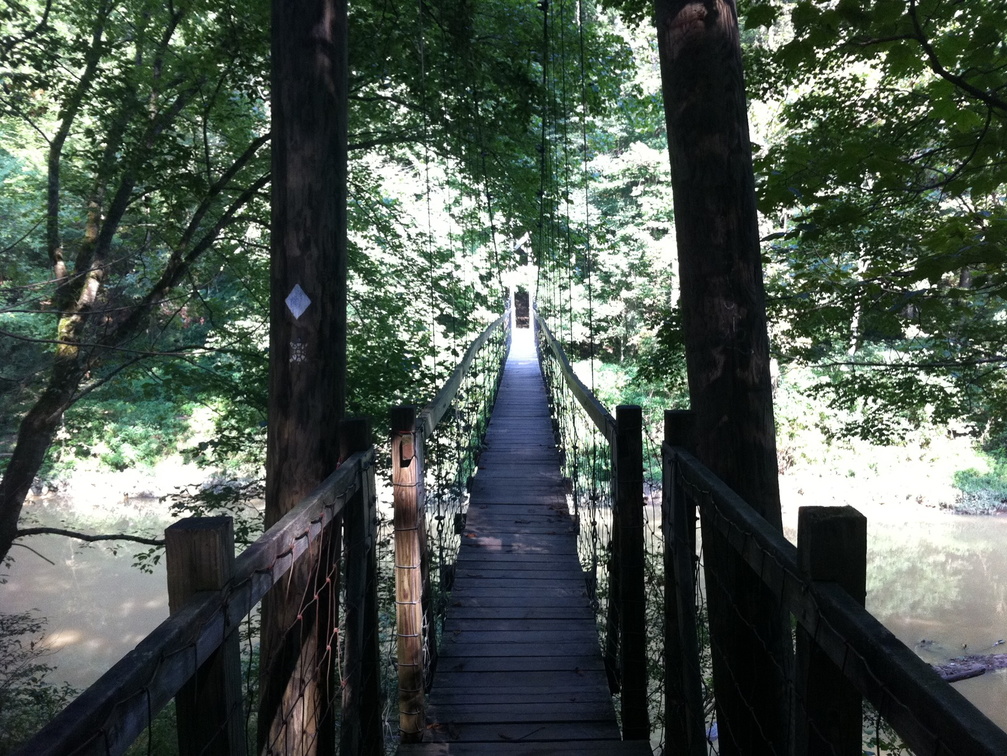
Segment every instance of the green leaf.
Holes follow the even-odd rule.
[[[873,15],[876,22],[883,24],[890,23],[896,21],[906,14],[906,5],[905,0],[877,0],[873,5]]]
[[[803,0],[796,4],[791,12],[791,20],[796,30],[800,33],[815,25],[821,14],[821,12],[814,3],[807,0]]]
[[[745,15],[744,24],[745,29],[753,29],[763,27],[767,28],[772,26],[777,21],[779,14],[779,10],[775,5],[768,3],[758,3],[750,6]]]
[[[856,23],[861,23],[867,18],[867,14],[864,8],[863,0],[840,0],[836,6],[836,10],[840,17],[846,21]]]
[[[892,45],[888,50],[885,56],[885,66],[890,76],[899,77],[924,69],[925,65],[922,52],[916,44],[906,41],[900,41]]]

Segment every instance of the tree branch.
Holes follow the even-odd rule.
[[[35,549],[25,544],[19,543],[13,543],[12,546],[19,546],[26,549],[51,565],[55,567],[55,562],[44,555]]]
[[[43,218],[36,222],[33,226],[18,239],[6,247],[0,250],[0,255],[5,255],[13,250],[18,245],[23,242],[46,220]]]
[[[47,527],[17,529],[16,539],[30,536],[46,534],[64,536],[87,542],[96,542],[110,540],[120,540],[152,546],[164,546],[165,540],[125,534],[88,534],[61,528]]]
[[[50,144],[47,166],[47,250],[54,269],[54,277],[60,281],[66,274],[62,248],[62,240],[59,227],[60,221],[61,160],[63,147],[98,69],[102,53],[101,44],[110,8],[106,1],[100,8],[87,52],[84,70],[78,77],[76,86],[66,101],[62,109],[63,116],[59,127]]]
[[[42,17],[35,27],[27,32],[20,38],[12,38],[5,47],[2,57],[6,58],[17,46],[29,41],[40,33],[48,24],[48,17],[50,13],[52,5],[52,0],[47,0],[44,7]]]
[[[981,89],[973,85],[961,76],[954,74],[944,67],[924,31],[917,12],[917,0],[910,0],[909,4],[908,13],[912,21],[917,40],[927,56],[928,65],[935,74],[984,103],[990,108],[994,108],[1007,114],[1007,101],[997,97],[989,91]]]
[[[160,278],[143,299],[123,322],[104,340],[102,344],[115,344],[124,342],[139,330],[152,308],[160,301],[166,298],[166,293],[180,281],[203,253],[210,249],[223,229],[228,225],[235,214],[250,201],[264,187],[269,183],[270,174],[266,173],[251,184],[225,209],[214,225],[193,246],[186,254],[177,249],[173,254]]]
[[[987,364],[1007,364],[1007,356],[996,356],[985,358],[978,358],[966,360],[956,360],[909,363],[890,363],[874,361],[841,361],[821,364],[820,367],[827,368],[846,367],[861,368],[882,368],[896,370],[920,370],[942,368],[953,368],[970,367]]]

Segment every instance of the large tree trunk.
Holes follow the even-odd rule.
[[[332,472],[338,459],[338,427],[345,405],[346,329],[347,13],[346,0],[273,0],[272,35],[273,68],[272,121],[273,164],[270,365],[270,399],[267,450],[266,527],[271,526]],[[316,666],[331,667],[331,655],[321,658],[327,639],[315,639],[328,632],[327,619],[313,616],[314,601],[302,607],[316,574],[318,551],[301,560],[294,576],[268,594],[263,606],[262,655],[262,694],[259,719],[259,751],[286,755],[323,753],[331,749],[334,735],[326,685],[330,675]]]
[[[782,528],[765,307],[751,154],[735,4],[729,0],[655,0],[671,163],[681,282],[681,298],[691,400],[696,416],[697,456],[775,527]],[[726,543],[704,528],[708,596],[721,754],[785,753],[788,740],[788,698],[786,678],[791,662],[789,620],[756,576],[732,554]]]
[[[7,555],[18,533],[18,522],[25,499],[45,459],[48,450],[62,420],[63,413],[72,404],[83,375],[76,360],[57,358],[57,364],[53,369],[46,389],[22,420],[13,453],[0,482],[0,561]]]

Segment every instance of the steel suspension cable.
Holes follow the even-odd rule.
[[[542,39],[542,67],[541,86],[542,92],[540,138],[539,150],[540,162],[539,210],[538,227],[538,238],[533,248],[536,260],[535,300],[539,301],[543,268],[546,262],[545,255],[546,239],[545,224],[547,195],[546,190],[549,165],[549,146],[547,137],[548,117],[549,57],[549,0],[539,0],[538,7],[543,16]]]
[[[423,154],[427,228],[426,233],[426,248],[430,315],[430,343],[431,365],[430,381],[432,386],[438,385],[437,366],[437,312],[435,286],[435,266],[433,246],[433,233],[430,162],[430,120],[426,62],[426,39],[424,17],[424,0],[417,0],[418,16],[418,46],[420,69],[420,88],[422,119]]]
[[[594,364],[595,354],[595,333],[593,303],[593,272],[591,236],[592,232],[590,208],[589,161],[587,126],[587,110],[588,106],[586,80],[586,47],[584,30],[586,23],[584,0],[578,0],[580,82],[581,98],[581,113],[580,111],[582,162],[584,179],[585,247],[584,252],[588,299],[589,350],[590,356],[590,386],[593,393],[596,389]]]

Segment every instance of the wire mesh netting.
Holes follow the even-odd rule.
[[[407,743],[421,738],[425,725],[424,694],[432,686],[436,671],[437,651],[466,517],[470,485],[476,470],[509,343],[510,319],[509,312],[475,340],[443,388],[417,417],[414,408],[397,408],[393,413],[392,451],[393,485],[388,507],[394,514],[394,546],[389,553],[388,569],[395,586],[391,601],[396,610],[388,656],[397,672],[389,687],[389,722],[397,721],[397,731]]]
[[[642,467],[647,471],[641,484],[636,473],[631,474],[636,486],[633,506],[643,507],[642,533],[633,534],[632,539],[623,539],[624,518],[617,517],[615,436],[617,421],[587,388],[570,381],[571,369],[560,347],[554,347],[544,328],[541,357],[564,472],[568,485],[568,506],[578,525],[578,551],[588,591],[596,612],[598,630],[610,686],[620,719],[625,720],[624,691],[624,647],[627,631],[638,630],[646,637],[645,706],[652,747],[659,752],[663,747],[663,683],[664,649],[662,641],[663,613],[663,547],[659,501],[660,482],[654,479],[653,472],[661,464],[646,457],[653,454],[652,444],[645,445]],[[621,596],[623,564],[629,556],[620,552],[620,544],[634,539],[642,541],[643,552],[644,628],[628,627],[634,621],[625,616],[628,596]]]
[[[425,509],[427,546],[431,562],[431,614],[424,618],[427,632],[433,624],[435,635],[439,636],[454,577],[454,568],[464,527],[469,491],[495,398],[508,343],[508,329],[500,328],[495,331],[475,355],[470,369],[464,373],[454,398],[432,435],[424,439],[425,467]],[[429,667],[433,659],[427,658],[429,687],[433,671]]]

